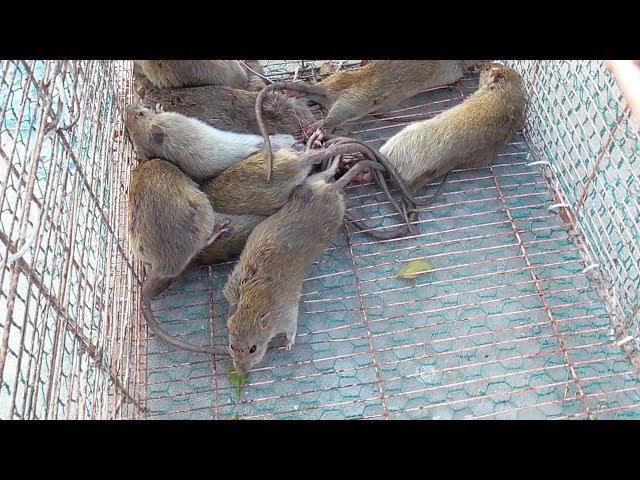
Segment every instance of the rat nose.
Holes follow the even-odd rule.
[[[241,375],[243,376],[247,374],[249,369],[248,369],[246,365],[238,363],[234,363],[236,374]]]

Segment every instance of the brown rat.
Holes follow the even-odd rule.
[[[298,82],[281,82],[265,87],[258,97],[256,104],[256,118],[261,126],[261,104],[263,96],[276,89],[285,89],[305,93],[310,100],[320,104],[329,110],[326,117],[314,124],[312,128],[320,128],[331,134],[338,126],[350,121],[356,120],[368,114],[387,110],[424,90],[453,83],[463,77],[466,71],[481,61],[471,60],[381,60],[374,61],[359,69],[336,72],[314,86]],[[265,137],[265,144],[270,153],[269,141]],[[261,133],[266,136],[266,131],[261,127]]]
[[[151,309],[151,299],[183,272],[198,253],[213,242],[223,233],[226,222],[216,219],[210,202],[194,181],[190,179],[176,166],[166,161],[155,159],[139,163],[132,173],[129,191],[128,213],[129,217],[128,235],[130,244],[137,257],[151,266],[151,270],[143,284],[142,291],[142,304],[143,314],[147,324],[159,338],[177,347],[187,350],[206,353],[214,353],[213,349],[187,343],[170,336],[156,320]]]
[[[126,127],[138,155],[144,159],[159,158],[173,163],[194,180],[202,181],[217,175],[225,169],[259,151],[263,146],[262,136],[224,131],[210,126],[199,120],[174,112],[157,113],[147,108],[130,106],[126,112]],[[279,134],[271,137],[279,148],[295,148],[296,140],[292,135]]]
[[[492,64],[481,70],[479,88],[463,102],[431,119],[410,124],[391,138],[381,147],[380,151],[396,169],[404,181],[416,191],[428,183],[454,169],[464,167],[482,167],[490,164],[496,157],[497,150],[505,145],[522,126],[524,121],[525,98],[520,75],[514,69],[498,64]]]
[[[208,85],[226,86],[244,89],[248,88],[251,82],[251,77],[239,61],[235,60],[136,60],[135,62],[142,70],[148,79],[155,85],[162,88],[174,87],[192,87]]]
[[[154,86],[139,70],[135,70],[135,83],[137,95],[144,101],[143,106],[151,108],[159,104],[165,112],[175,112],[197,119],[211,126],[222,130],[240,133],[260,133],[255,114],[255,103],[259,92],[257,92],[221,86],[210,86],[175,88],[162,88]],[[288,97],[278,92],[273,92],[265,97],[263,106],[264,120],[269,134],[286,133],[292,134],[301,130],[303,126],[313,123],[316,119],[310,109],[302,100]]]
[[[371,147],[361,142],[346,138],[336,137],[325,144],[331,147],[323,150],[309,150],[301,154],[282,149],[276,153],[272,180],[266,180],[264,174],[267,158],[266,152],[261,151],[230,167],[214,178],[203,182],[202,187],[216,211],[237,214],[252,214],[271,215],[284,205],[293,189],[303,183],[315,165],[327,163],[333,157],[344,154],[360,154],[366,159],[380,163],[400,190],[402,196],[412,204],[418,203],[388,161]],[[412,231],[409,215],[393,197],[380,170],[373,169],[375,178],[392,205],[405,221],[405,225],[386,231],[380,231],[347,214],[347,217],[353,225],[367,232],[373,238],[385,240],[402,236]],[[438,197],[436,195],[423,204],[428,204]]]
[[[202,187],[216,211],[235,214],[251,214],[272,215],[286,203],[293,189],[305,181],[314,166],[341,154],[361,152],[367,158],[374,158],[367,147],[355,142],[350,142],[346,138],[343,143],[324,150],[309,150],[301,154],[283,149],[276,152],[273,175],[270,181],[266,179],[264,174],[267,163],[267,155],[265,151],[261,151],[230,167],[214,178],[203,183]]]
[[[228,322],[229,334],[229,348],[237,374],[245,374],[263,359],[270,340],[281,332],[287,335],[286,350],[291,349],[295,341],[300,297],[304,278],[310,266],[327,247],[343,220],[345,205],[342,189],[363,168],[383,168],[379,163],[367,161],[360,162],[335,183],[327,182],[337,172],[337,159],[328,170],[311,176],[302,184],[296,187],[283,207],[256,227],[251,234],[241,255],[222,292],[231,306]]]

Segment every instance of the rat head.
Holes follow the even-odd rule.
[[[154,111],[148,108],[141,106],[128,106],[126,113],[126,127],[137,153],[141,158],[146,159],[158,156],[166,136],[164,131],[161,126],[156,123],[160,110]]]
[[[480,78],[480,86],[488,86],[489,89],[500,88],[506,85],[516,85],[520,87],[522,80],[519,74],[513,69],[497,63],[492,63],[487,65],[486,65],[481,69]]]
[[[272,322],[273,312],[262,312],[261,309],[249,306],[245,307],[241,304],[231,306],[228,323],[229,333],[229,350],[237,373],[243,375],[247,373],[264,358],[268,344],[273,336]]]

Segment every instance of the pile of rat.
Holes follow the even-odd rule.
[[[222,291],[229,304],[228,347],[236,372],[242,376],[263,360],[270,340],[280,334],[286,334],[286,351],[292,348],[295,341],[302,283],[308,270],[328,245],[345,219],[380,240],[412,235],[418,207],[433,201],[441,192],[450,170],[487,166],[496,158],[496,154],[523,125],[525,102],[521,77],[512,69],[499,64],[473,60],[371,61],[361,68],[337,71],[316,84],[300,81],[273,83],[266,77],[258,60],[147,60],[134,62],[135,89],[139,99],[126,109],[126,127],[140,161],[131,175],[129,198],[129,240],[134,254],[151,268],[141,288],[144,320],[159,338],[181,349],[212,354],[220,353],[216,349],[187,343],[170,336],[154,318],[150,301],[192,265],[209,265],[239,258]],[[427,120],[409,124],[377,150],[354,139],[332,135],[337,127],[372,113],[384,112],[426,89],[453,84],[473,69],[480,72],[479,89],[461,103]],[[371,228],[345,213],[344,186],[363,177],[375,181],[405,223],[386,232]],[[436,194],[426,201],[414,198],[423,187],[441,177],[445,177]],[[318,103],[326,114],[318,121],[309,106]],[[390,187],[399,192],[398,200],[392,196]]]

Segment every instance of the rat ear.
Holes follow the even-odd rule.
[[[489,73],[489,78],[488,76],[489,83],[497,83],[499,79],[500,79],[504,78],[504,74],[502,73],[497,69],[491,69]]]
[[[267,314],[260,318],[259,322],[258,322],[261,327],[263,328],[267,328],[270,322],[271,314],[271,312],[267,313]]]
[[[158,125],[153,125],[151,128],[151,134],[153,141],[160,144],[163,143],[164,139],[165,139],[166,135],[163,129]]]

